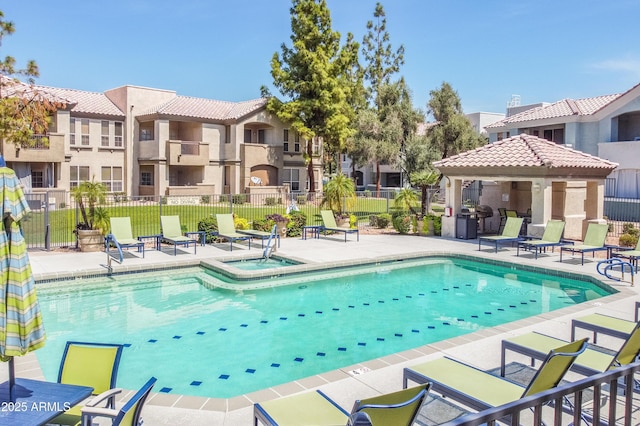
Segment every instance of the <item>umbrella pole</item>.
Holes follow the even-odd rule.
[[[9,402],[15,402],[13,392],[15,384],[15,378],[14,361],[14,357],[10,357],[9,362],[8,360],[9,384]]]

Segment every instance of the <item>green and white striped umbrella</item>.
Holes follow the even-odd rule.
[[[13,380],[13,357],[23,355],[44,345],[46,338],[36,294],[35,284],[28,256],[26,242],[20,229],[19,223],[30,211],[20,183],[15,174],[10,168],[0,166],[0,200],[2,204],[3,221],[0,225],[0,261],[2,285],[0,293],[0,360],[9,361],[10,379]]]

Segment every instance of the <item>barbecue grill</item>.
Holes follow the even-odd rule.
[[[487,205],[478,205],[475,209],[476,214],[479,221],[479,223],[481,219],[482,225],[482,232],[483,234],[486,230],[485,225],[485,219],[493,216],[493,211],[491,207]]]

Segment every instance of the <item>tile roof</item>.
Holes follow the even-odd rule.
[[[107,96],[101,93],[84,91],[73,89],[56,88],[44,86],[36,86],[40,89],[57,96],[68,99],[75,104],[71,110],[72,112],[123,117],[126,115],[108,99]]]
[[[519,123],[538,120],[574,116],[583,116],[592,115],[624,94],[615,94],[574,100],[572,99],[566,99],[550,104],[529,109],[486,126],[486,128],[498,128],[506,126],[513,123]]]
[[[435,162],[434,166],[439,168],[506,167],[570,168],[605,169],[614,170],[618,164],[549,141],[545,139],[525,134],[512,137],[485,145],[479,148],[472,150]]]
[[[214,120],[220,120],[237,119],[242,117],[261,108],[266,104],[267,100],[262,98],[241,102],[231,102],[199,98],[182,96],[176,96],[176,97],[161,105],[153,107],[138,115],[142,116],[156,114]]]
[[[67,105],[73,106],[74,102],[68,98],[60,96],[42,87],[25,83],[15,79],[4,76],[0,76],[0,81],[2,85],[3,96],[8,97],[18,96],[18,97]]]

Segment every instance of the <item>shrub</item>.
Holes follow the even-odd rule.
[[[219,202],[221,203],[225,203],[229,201],[229,196],[227,195],[220,195],[219,198]]]
[[[640,235],[640,229],[636,229],[633,223],[624,223],[623,226],[623,234],[635,235],[636,236]]]
[[[373,227],[377,227],[378,225],[378,216],[373,214],[371,215],[369,215],[369,226]]]
[[[289,214],[290,219],[287,225],[287,237],[298,237],[302,235],[302,227],[306,225],[307,221],[307,217],[306,214],[300,211],[294,211]]]
[[[303,195],[300,195],[296,197],[296,202],[298,205],[302,205],[306,204],[307,198],[307,197]]]
[[[406,215],[398,215],[392,219],[394,229],[401,234],[408,234],[411,229],[411,216],[404,214]]]
[[[349,219],[349,227],[353,229],[357,228],[358,221],[358,217],[356,215],[352,214],[350,214]]]
[[[234,227],[237,229],[245,230],[250,229],[248,220],[245,218],[238,217],[234,216]]]
[[[208,195],[203,195],[205,196],[201,196],[201,204],[209,204],[210,202],[210,196]]]
[[[265,205],[269,206],[273,206],[277,204],[277,199],[274,197],[269,197],[265,198]]]
[[[370,190],[364,190],[363,193],[364,197],[371,197],[371,193],[372,194]]]
[[[392,218],[390,214],[384,213],[377,216],[377,226],[379,229],[383,229],[388,227],[391,222]]]
[[[635,247],[637,244],[639,237],[640,236],[628,233],[627,233],[620,235],[619,240],[619,242],[620,246],[627,247]]]
[[[234,194],[232,197],[232,203],[235,204],[244,204],[246,201],[246,195],[244,194]]]
[[[267,219],[257,219],[253,221],[252,225],[254,230],[264,231],[267,232],[271,232],[274,222]]]
[[[211,243],[215,242],[216,238],[212,234],[218,231],[217,221],[215,217],[206,217],[208,218],[201,219],[198,223],[198,228],[197,226],[198,231],[205,231],[206,239],[206,243]]]

